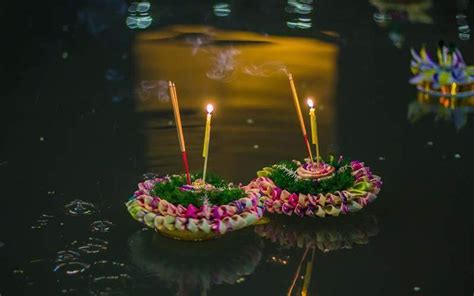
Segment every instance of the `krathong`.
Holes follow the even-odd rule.
[[[128,211],[134,219],[159,232],[165,236],[177,239],[198,241],[210,239],[221,236],[227,232],[234,231],[253,224],[263,216],[263,206],[259,205],[260,194],[256,192],[247,192],[231,183],[227,183],[222,179],[216,176],[209,175],[204,183],[201,174],[191,174],[191,186],[186,183],[185,174],[160,177],[153,177],[138,184],[138,189],[126,204]]]
[[[432,59],[423,46],[418,54],[414,49],[411,49],[412,60],[411,61],[411,71],[414,76],[410,80],[411,84],[417,85],[418,90],[436,96],[459,97],[457,98],[468,97],[474,95],[474,66],[467,66],[459,49],[452,45],[448,47],[440,43],[437,53],[437,63]]]
[[[263,216],[263,207],[260,203],[260,194],[256,192],[246,192],[238,186],[225,182],[222,178],[215,176],[207,176],[207,164],[210,138],[212,105],[207,105],[207,113],[203,153],[205,160],[202,174],[190,175],[187,160],[184,135],[182,127],[175,84],[169,81],[169,89],[176,122],[177,132],[185,170],[184,174],[161,176],[147,175],[144,181],[138,184],[138,189],[126,204],[128,211],[134,219],[156,230],[165,236],[180,240],[199,241],[206,240],[221,236],[228,232],[240,229],[253,224]]]
[[[294,214],[301,217],[317,217],[336,216],[358,211],[376,199],[382,184],[380,177],[373,175],[369,167],[365,166],[363,162],[357,161],[348,161],[341,156],[337,159],[331,155],[326,162],[319,153],[320,142],[318,137],[315,105],[312,99],[307,99],[311,125],[312,142],[316,148],[316,160],[313,159],[297,94],[293,76],[289,74],[290,87],[296,111],[309,157],[302,162],[296,160],[280,162],[257,172],[257,177],[244,187],[245,192],[259,194],[266,210],[270,213],[284,214],[290,216]]]
[[[284,214],[290,216],[294,214],[301,217],[317,217],[336,216],[358,211],[375,200],[381,188],[382,183],[380,177],[373,174],[369,168],[363,162],[345,160],[342,156],[337,158],[331,156],[327,161],[321,160],[320,165],[307,159],[302,163],[298,161],[284,161],[263,169],[256,173],[258,177],[243,188],[248,192],[262,195],[261,200],[269,213]]]

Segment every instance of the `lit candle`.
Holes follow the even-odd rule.
[[[307,103],[310,108],[310,112],[309,113],[310,117],[311,129],[312,139],[312,143],[315,144],[316,148],[316,159],[318,165],[319,163],[320,158],[319,147],[318,133],[317,126],[317,121],[316,114],[313,101],[309,99],[308,98]]]
[[[191,182],[188,163],[184,137],[181,121],[178,101],[175,84],[170,81],[169,84],[169,89],[171,100],[173,107],[175,122],[177,129],[178,138],[181,152],[182,154],[182,158],[186,174],[187,183],[191,185]]]
[[[301,129],[304,139],[309,157],[311,161],[312,162],[313,162],[313,158],[311,150],[307,136],[306,130],[301,110],[297,94],[295,85],[293,79],[293,77],[291,73],[289,73],[288,76],[295,106]]]
[[[203,178],[203,182],[205,182],[206,177],[207,165],[209,146],[210,138],[211,122],[213,109],[213,105],[208,103],[207,108],[207,114],[205,132],[204,141],[203,152],[202,154],[204,158]]]
[[[457,85],[454,81],[451,85],[451,95],[452,97],[456,96],[457,92]]]

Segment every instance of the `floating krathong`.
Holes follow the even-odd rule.
[[[200,241],[215,238],[223,235],[228,232],[237,230],[253,224],[263,216],[263,206],[259,205],[260,194],[256,192],[246,192],[240,188],[230,183],[228,184],[220,178],[208,178],[208,182],[204,182],[196,175],[191,175],[192,185],[186,184],[186,175],[171,175],[173,176],[158,177],[150,179],[138,184],[138,189],[126,205],[131,216],[136,220],[157,231],[167,237],[181,240]]]
[[[138,184],[138,189],[126,204],[128,210],[134,219],[156,230],[163,235],[177,240],[199,241],[206,240],[221,236],[228,232],[240,229],[253,224],[263,216],[263,206],[259,205],[260,194],[255,192],[246,192],[241,188],[225,181],[218,177],[206,178],[211,126],[211,114],[214,108],[210,103],[207,107],[207,113],[203,153],[205,160],[202,175],[191,175],[189,171],[184,136],[181,121],[177,94],[175,84],[170,81],[169,86],[170,96],[172,101],[178,136],[185,172],[184,174],[158,177],[152,175],[143,182]]]
[[[433,96],[441,96],[462,98],[474,95],[474,66],[467,66],[459,49],[452,46],[448,47],[441,44],[437,52],[438,62],[434,62],[423,46],[419,54],[413,49],[411,49],[412,60],[411,63],[411,71],[414,76],[410,79],[410,83],[416,85],[419,91],[427,93]]]
[[[345,160],[342,156],[337,159],[332,156],[326,161],[320,156],[320,145],[315,104],[313,99],[307,99],[311,128],[311,137],[316,149],[316,159],[313,159],[309,143],[293,76],[289,74],[289,78],[292,96],[306,147],[309,157],[302,163],[296,160],[290,161],[284,161],[262,169],[257,174],[257,178],[251,181],[244,189],[249,193],[259,194],[266,210],[270,213],[284,214],[289,216],[293,214],[303,217],[316,217],[337,216],[358,211],[376,199],[382,184],[380,177],[372,174],[370,168],[366,167],[363,162]]]
[[[243,188],[248,192],[262,195],[261,200],[269,213],[284,214],[290,216],[294,214],[301,217],[316,217],[337,216],[359,211],[376,199],[382,184],[380,177],[374,175],[364,163],[359,161],[348,161],[341,157],[337,159],[331,156],[327,162],[321,160],[319,164],[307,160],[303,165],[300,161],[282,162],[265,168],[257,173],[258,177]]]

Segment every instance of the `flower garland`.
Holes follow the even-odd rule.
[[[285,214],[289,216],[295,214],[301,217],[315,217],[336,216],[358,211],[376,199],[382,184],[380,177],[373,175],[369,168],[365,166],[363,162],[355,161],[348,163],[341,157],[336,161],[332,156],[328,163],[335,166],[336,172],[332,178],[320,180],[306,179],[293,179],[283,178],[284,174],[278,171],[280,166],[267,167],[257,173],[259,177],[250,182],[244,189],[249,193],[262,194],[261,200],[264,204],[267,211],[271,213]],[[299,162],[294,162],[294,166],[287,162],[286,168],[301,166]]]
[[[138,221],[167,235],[175,238],[191,240],[202,240],[225,234],[226,232],[236,230],[253,224],[263,216],[263,206],[259,204],[260,194],[255,192],[245,192],[230,184],[223,188],[217,188],[211,184],[193,184],[194,187],[187,185],[178,186],[181,176],[155,177],[138,184],[138,189],[126,204],[128,210],[132,217]],[[192,198],[183,203],[172,202],[156,194],[170,192],[170,183],[173,190],[177,189],[187,194],[191,192]],[[237,192],[236,198],[225,204],[212,204],[208,195],[214,195],[217,200],[220,194],[230,191]]]
[[[463,91],[470,94],[474,93],[471,86],[474,81],[474,66],[467,66],[459,49],[452,47],[441,46],[438,52],[438,62],[434,62],[423,46],[419,54],[413,49],[411,49],[412,60],[411,61],[411,71],[414,76],[409,81],[411,84],[418,85],[420,91],[432,92],[441,89],[444,94],[450,95],[452,85],[456,84],[459,89],[455,91],[457,96],[463,95]],[[438,94],[436,92],[432,94]]]

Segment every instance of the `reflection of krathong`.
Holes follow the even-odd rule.
[[[273,242],[286,249],[296,248],[304,250],[286,295],[300,295],[304,296],[309,295],[309,291],[317,248],[324,253],[341,249],[352,249],[354,244],[367,244],[370,237],[377,235],[379,231],[377,221],[374,216],[366,215],[361,216],[351,216],[335,220],[313,221],[296,221],[283,216],[276,217],[268,224],[255,226],[255,231],[258,235]],[[289,261],[273,256],[272,261],[276,263],[286,265]],[[311,250],[311,256],[308,255]],[[304,268],[306,261],[306,268]]]
[[[467,124],[468,114],[474,112],[474,96],[459,99],[455,97],[435,97],[423,92],[418,92],[417,99],[408,104],[408,118],[412,123],[416,122],[421,118],[428,114],[435,114],[435,120],[440,120],[453,121],[456,129],[460,130]]]
[[[354,244],[367,244],[370,237],[377,235],[379,230],[377,221],[375,217],[370,215],[350,216],[335,220],[328,219],[323,221],[316,222],[311,220],[301,221],[296,221],[283,216],[274,217],[268,224],[258,225],[255,227],[255,231],[258,235],[271,241],[285,248],[298,248],[315,247],[323,252],[327,252],[342,249],[351,249]]]
[[[336,216],[358,211],[376,199],[382,184],[380,177],[373,175],[369,167],[365,166],[363,162],[346,160],[342,156],[337,159],[331,156],[326,161],[320,157],[318,131],[314,103],[310,98],[308,102],[311,125],[312,144],[316,146],[316,159],[313,158],[299,101],[293,77],[290,73],[289,80],[296,111],[308,156],[304,163],[297,161],[284,161],[262,169],[257,174],[257,178],[253,180],[243,188],[247,191],[262,195],[262,200],[268,212],[289,215],[295,214],[301,217],[323,217],[327,215]]]
[[[262,241],[257,237],[248,233],[236,233],[224,238],[206,243],[189,245],[185,243],[167,241],[149,231],[140,230],[129,238],[128,243],[132,264],[140,273],[136,291],[149,294],[141,290],[149,288],[155,289],[153,283],[160,279],[177,290],[175,295],[199,295],[206,295],[213,285],[236,284],[245,281],[246,277],[253,273],[261,260]],[[239,247],[235,248],[238,243]]]
[[[181,175],[176,175],[160,177],[152,176],[143,182],[138,184],[138,189],[126,204],[128,210],[132,217],[168,237],[182,240],[201,241],[221,236],[227,232],[234,231],[253,224],[263,216],[263,207],[259,205],[260,194],[256,192],[246,192],[242,189],[217,177],[207,176],[207,170],[211,125],[211,114],[214,108],[210,103],[207,107],[207,113],[203,151],[204,163],[203,174],[190,175],[189,170],[184,135],[182,127],[175,83],[169,82],[170,97],[173,107],[179,142],[185,173]]]
[[[462,98],[474,95],[474,66],[467,66],[459,49],[454,47],[454,45],[447,47],[441,41],[437,53],[438,62],[433,61],[423,46],[419,54],[412,49],[411,71],[414,76],[410,79],[410,83],[416,85],[419,91],[427,93],[434,96],[441,96]]]

